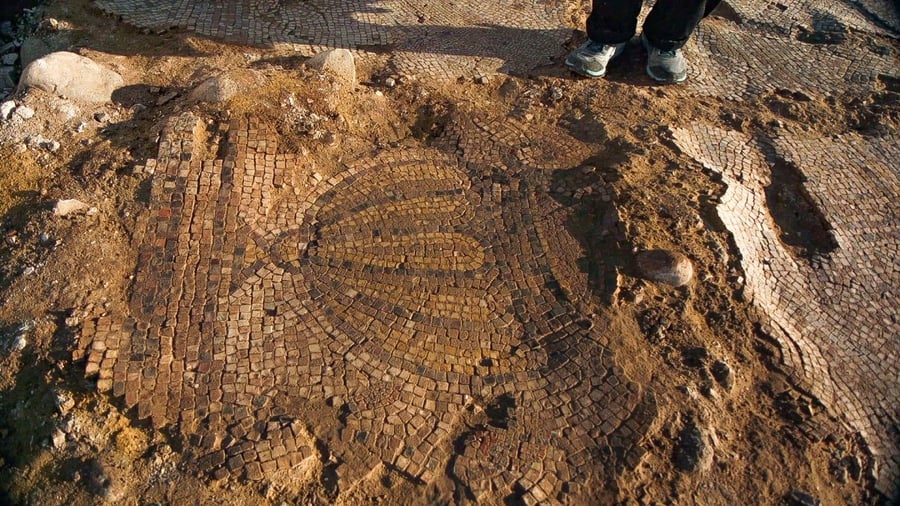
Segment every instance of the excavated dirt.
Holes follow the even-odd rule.
[[[281,2],[234,0],[220,8],[179,1],[77,0],[47,4],[38,37],[50,48],[75,51],[119,72],[128,84],[105,105],[82,104],[34,90],[11,97],[36,112],[32,119],[0,123],[0,502],[16,504],[744,504],[882,504],[897,496],[898,230],[898,49],[896,12],[876,1],[778,4],[753,0],[725,2],[686,49],[695,67],[684,86],[657,86],[643,73],[643,52],[634,40],[604,80],[577,79],[561,61],[582,39],[583,7],[568,1],[486,7],[475,1],[431,8],[403,2]],[[693,281],[681,288],[650,281],[635,262],[635,252],[655,249],[678,251],[693,263]],[[353,85],[303,67],[307,56],[334,45],[355,50],[358,82]],[[229,75],[240,91],[225,103],[199,104],[187,100],[192,89],[212,75]],[[92,209],[65,217],[53,216],[55,201],[75,198]],[[54,152],[33,141],[37,135],[61,143]]]

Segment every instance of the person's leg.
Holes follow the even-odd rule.
[[[628,40],[634,35],[641,4],[641,0],[593,0],[592,11],[587,23],[588,40],[569,54],[565,61],[566,66],[575,72],[588,77],[597,78],[605,75],[608,63],[622,53]]]
[[[618,44],[627,42],[634,36],[637,25],[637,19],[641,8],[642,0],[593,0],[591,13],[587,20],[587,33],[590,40],[605,44]]]
[[[663,51],[671,51],[682,48],[703,17],[707,15],[719,4],[721,0],[658,0],[643,24],[643,34],[651,46]]]

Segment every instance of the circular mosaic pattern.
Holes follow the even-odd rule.
[[[141,217],[140,257],[130,318],[102,318],[93,329],[88,371],[100,375],[99,388],[111,390],[157,425],[175,424],[188,439],[198,468],[223,477],[230,473],[254,480],[318,457],[314,435],[302,423],[312,405],[335,410],[340,435],[325,442],[338,464],[339,487],[351,487],[381,465],[420,483],[448,482],[460,494],[478,498],[504,491],[537,500],[578,498],[610,479],[641,455],[639,442],[655,415],[654,397],[626,378],[604,336],[579,309],[586,289],[583,274],[572,272],[571,253],[555,254],[554,247],[579,247],[566,233],[566,209],[549,196],[542,168],[529,165],[544,158],[544,151],[514,134],[516,125],[459,119],[443,141],[448,150],[388,150],[348,164],[344,171],[310,189],[292,181],[297,158],[277,153],[276,135],[255,121],[230,125],[230,159],[205,162],[166,156],[188,146],[195,124],[176,120],[156,159],[144,168],[154,173],[150,211]],[[560,143],[578,142],[557,132]],[[586,153],[572,148],[573,160]],[[551,461],[534,462],[542,454]]]

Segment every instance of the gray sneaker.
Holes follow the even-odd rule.
[[[569,54],[565,61],[566,66],[575,72],[581,75],[593,78],[603,77],[606,73],[608,63],[614,58],[620,55],[624,51],[626,44],[624,43],[609,45],[596,42],[589,39]]]
[[[644,46],[648,53],[648,58],[646,70],[648,75],[656,81],[664,83],[679,83],[685,81],[687,77],[687,63],[680,48],[669,51],[663,51],[652,46],[642,33],[641,39]]]

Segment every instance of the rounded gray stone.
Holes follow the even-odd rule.
[[[195,88],[190,94],[188,98],[190,102],[221,103],[233,98],[239,92],[238,85],[233,79],[228,76],[215,76],[207,79]]]
[[[124,80],[119,74],[98,64],[91,59],[69,52],[56,52],[34,61],[25,68],[19,82],[19,90],[36,88],[75,100],[96,103],[110,102],[114,91],[124,85]]]
[[[667,250],[656,249],[639,252],[636,256],[636,264],[641,276],[652,281],[668,284],[674,286],[683,286],[690,282],[693,276],[693,268],[691,260],[686,256],[680,253]]]
[[[709,437],[704,430],[697,426],[693,421],[689,421],[683,428],[679,434],[674,457],[676,467],[681,471],[690,473],[709,469],[713,460],[713,452],[709,441]]]
[[[306,61],[306,66],[310,68],[323,71],[331,74],[343,82],[350,84],[356,83],[356,70],[354,56],[348,49],[332,49],[317,54]]]

